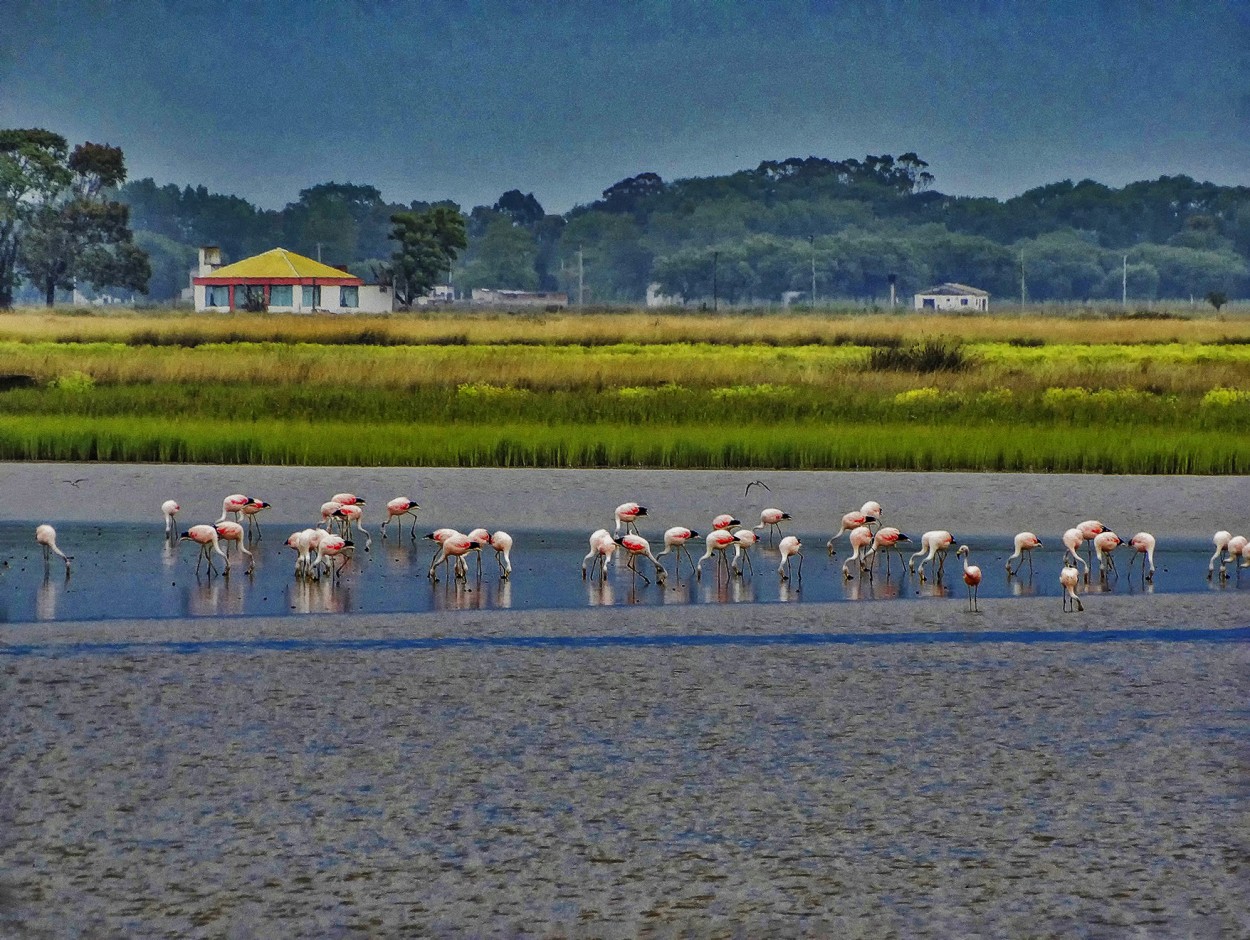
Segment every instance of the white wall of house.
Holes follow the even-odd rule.
[[[303,285],[290,285],[292,301],[288,304],[273,303],[273,290],[282,285],[275,285],[271,290],[271,302],[268,308],[270,312],[308,313],[313,311],[341,313],[384,313],[393,310],[393,294],[389,288],[379,285],[362,285],[356,288],[358,303],[354,306],[344,306],[342,302],[344,289],[338,285],[324,285],[320,287],[320,301],[305,302]],[[230,307],[226,305],[208,306],[207,301],[208,289],[206,285],[194,285],[194,304],[197,311],[229,312]]]
[[[914,309],[919,310],[929,309],[940,310],[986,311],[988,307],[988,298],[984,296],[966,295],[931,294],[918,294],[914,295]]]

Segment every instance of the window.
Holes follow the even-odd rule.
[[[291,285],[272,285],[270,288],[270,306],[285,307],[290,307],[293,303],[293,290]]]
[[[205,287],[205,306],[212,307],[228,307],[230,302],[229,295],[229,287],[225,285],[210,285]]]
[[[318,284],[314,286],[302,286],[302,306],[305,308],[315,308],[321,306],[321,288]]]
[[[962,298],[961,301],[961,306],[966,306],[970,303],[969,302],[968,298]]]
[[[922,301],[923,308],[928,309],[936,309],[936,303],[935,298],[923,298]]]
[[[359,288],[356,286],[343,286],[341,289],[341,295],[340,306],[346,308],[355,308],[359,307]]]

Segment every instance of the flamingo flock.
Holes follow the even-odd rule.
[[[681,580],[684,566],[700,581],[707,561],[716,578],[743,579],[755,577],[753,558],[765,536],[770,546],[776,536],[777,578],[782,582],[802,582],[803,543],[798,535],[784,533],[782,525],[795,522],[790,512],[772,506],[761,511],[758,524],[744,526],[736,512],[720,512],[709,518],[705,535],[688,525],[671,525],[661,535],[662,549],[657,555],[637,524],[655,515],[637,501],[626,501],[613,510],[611,532],[605,525],[592,531],[581,567],[582,579],[606,580],[618,550],[632,581],[664,586],[671,577]],[[953,548],[961,563],[969,613],[979,613],[979,588],[985,574],[969,560],[973,549],[947,529],[930,529],[919,536],[918,551],[905,556],[901,546],[918,543],[900,529],[885,522],[886,512],[879,501],[871,500],[837,518],[835,534],[825,544],[831,557],[844,536],[851,552],[841,567],[843,580],[872,579],[881,566],[890,579],[894,554],[905,574],[941,584],[947,555]],[[1125,540],[1099,519],[1086,519],[1066,529],[1059,540],[1063,547],[1058,579],[1065,611],[1082,612],[1081,589],[1095,578],[1104,586],[1120,577],[1116,554],[1127,548],[1127,575],[1149,583],[1155,578],[1157,539],[1144,530]],[[246,558],[246,574],[254,573],[262,534],[259,517],[272,503],[240,492],[224,497],[219,519],[178,530],[177,520],[183,508],[177,500],[167,499],[159,506],[170,545],[189,541],[197,546],[196,573],[230,575],[232,553]],[[366,499],[352,492],[338,492],[323,503],[312,525],[291,533],[283,544],[295,553],[294,578],[338,582],[360,544],[369,552],[373,538],[365,525]],[[500,580],[511,579],[513,539],[507,532],[478,527],[465,532],[445,526],[425,535],[436,547],[426,574],[433,583],[450,567],[454,581],[468,581],[471,556],[475,557],[478,580],[483,577],[482,554],[493,550]],[[1250,568],[1250,537],[1223,530],[1214,533],[1207,579],[1240,579],[1242,569]],[[1007,580],[1034,576],[1034,554],[1045,549],[1042,539],[1030,530],[1016,534],[1004,566]],[[408,495],[389,499],[379,533],[384,540],[393,521],[402,539],[404,516],[412,519],[408,538],[416,544],[419,503]],[[48,570],[53,554],[62,560],[68,578],[73,558],[59,547],[54,526],[43,523],[35,531]],[[705,550],[697,560],[688,546],[702,538]],[[673,557],[672,573],[663,564],[668,555]]]

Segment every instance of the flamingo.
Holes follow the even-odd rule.
[[[1215,565],[1218,559],[1221,561],[1220,568],[1220,575],[1221,579],[1225,578],[1224,564],[1221,558],[1227,548],[1228,544],[1232,537],[1231,532],[1224,530],[1220,530],[1214,534],[1212,541],[1216,549],[1209,562],[1207,579],[1211,580]]]
[[[858,528],[878,521],[878,517],[861,511],[855,511],[847,513],[842,517],[839,532],[827,541],[827,549],[830,556],[835,555],[834,542],[844,533],[853,531]]]
[[[252,501],[251,497],[241,494],[233,494],[226,497],[223,501],[223,509],[221,517],[213,523],[226,521],[228,515],[233,514],[236,522],[239,516],[245,506],[249,505]]]
[[[656,557],[662,557],[670,553],[675,553],[677,560],[675,575],[680,578],[680,561],[684,553],[693,570],[694,562],[686,543],[690,540],[699,536],[697,531],[681,526],[675,526],[666,530],[664,534],[665,547]]]
[[[904,563],[902,553],[898,546],[898,542],[911,542],[910,538],[895,527],[883,527],[878,530],[873,539],[872,546],[864,556],[864,560],[870,567],[875,564],[875,556],[879,551],[884,553],[887,561],[887,577],[889,574],[889,553],[892,548],[900,558],[900,563]],[[867,561],[869,555],[873,556],[872,562]]]
[[[1237,535],[1230,538],[1226,546],[1227,556],[1221,562],[1221,572],[1226,564],[1233,564],[1238,574],[1238,580],[1240,577],[1240,567],[1244,567],[1238,564],[1248,545],[1250,545],[1250,539],[1244,536]]]
[[[866,524],[856,528],[850,532],[849,539],[853,552],[843,565],[843,573],[846,580],[851,580],[853,576],[850,572],[849,567],[852,561],[858,561],[861,572],[864,568],[864,550],[873,544],[874,536],[872,531]]]
[[[337,579],[350,559],[354,546],[353,542],[340,536],[328,533],[324,533],[318,541],[316,558],[312,561],[312,569],[319,573],[323,567],[331,572],[333,581]],[[338,567],[334,569],[332,560],[335,556],[341,559]]]
[[[176,534],[175,523],[175,518],[180,510],[178,502],[170,498],[162,503],[161,510],[165,520],[165,527],[166,537],[170,539],[174,538]]]
[[[780,535],[781,533],[780,522],[791,519],[790,514],[775,508],[767,508],[761,511],[760,518],[760,524],[753,527],[753,531],[768,528],[769,532],[770,544],[771,544],[773,529]]]
[[[922,534],[920,542],[920,550],[911,556],[908,561],[909,571],[916,572],[916,566],[915,559],[923,557],[919,564],[920,582],[925,582],[925,576],[924,565],[929,562],[932,572],[935,562],[937,569],[936,578],[940,579],[944,569],[945,556],[950,547],[956,540],[953,534],[945,530],[932,530]]]
[[[513,539],[506,531],[498,530],[491,535],[490,544],[496,553],[496,560],[499,565],[502,579],[507,580],[511,576],[512,568],[510,557],[510,553],[514,543]]]
[[[1109,531],[1105,525],[1099,521],[1095,520],[1088,520],[1078,524],[1076,528],[1081,532],[1082,540],[1092,542],[1095,537],[1104,532]],[[1087,545],[1087,554],[1090,549]]]
[[[249,534],[254,525],[256,532],[256,537],[258,540],[262,537],[259,521],[256,517],[257,514],[266,509],[271,508],[271,504],[261,500],[253,499],[239,511],[248,518],[248,528]]]
[[[452,536],[463,535],[459,531],[453,528],[443,527],[434,530],[425,536],[426,539],[434,541],[440,548],[445,540]],[[456,562],[458,568],[460,567],[461,561],[457,557]],[[444,561],[450,560],[444,557]]]
[[[1114,550],[1124,543],[1120,537],[1111,531],[1104,531],[1094,537],[1093,542],[1097,556],[1101,581],[1107,581],[1108,571],[1116,572],[1113,555]]]
[[[1064,558],[1065,562],[1069,556],[1077,563],[1085,566],[1085,573],[1088,578],[1089,564],[1079,555],[1079,549],[1084,540],[1080,528],[1074,527],[1065,531],[1062,537],[1062,541],[1065,547]]]
[[[1014,539],[1014,552],[1007,560],[1005,568],[1009,577],[1017,574],[1027,558],[1029,565],[1031,578],[1033,570],[1032,552],[1036,549],[1043,547],[1040,539],[1032,532],[1025,531],[1017,534]],[[1012,570],[1011,561],[1016,558],[1020,559],[1014,571]]]
[[[637,575],[642,576],[646,583],[651,584],[650,579],[636,569],[636,562],[639,557],[644,557],[650,560],[655,566],[656,579],[659,584],[663,584],[667,576],[666,571],[651,552],[649,543],[644,537],[634,534],[628,534],[621,537],[613,538],[615,542],[623,547],[629,554],[628,567]]]
[[[781,560],[778,570],[779,577],[784,581],[789,581],[792,561],[796,555],[799,559],[798,580],[801,580],[802,554],[802,544],[798,537],[793,535],[782,538],[778,544]]]
[[[740,521],[731,514],[724,513],[718,515],[713,518],[711,525],[712,530],[727,530],[735,526],[741,525]]]
[[[1130,573],[1134,561],[1138,558],[1142,558],[1142,569],[1145,580],[1152,581],[1155,570],[1153,556],[1156,545],[1156,538],[1148,532],[1138,532],[1130,539],[1128,544],[1133,551],[1129,564]],[[1149,567],[1147,572],[1147,563]]]
[[[969,545],[959,545],[956,555],[962,557],[963,563],[963,580],[968,587],[969,605],[970,612],[979,612],[977,602],[982,575],[981,569],[977,566],[969,564]]]
[[[216,523],[215,527],[219,541],[235,542],[243,553],[249,556],[249,564],[247,570],[249,574],[254,571],[255,563],[253,554],[244,544],[244,527],[239,523],[227,520],[223,522]],[[229,572],[228,552],[226,558],[225,573]]]
[[[324,525],[327,531],[328,531],[336,520],[342,521],[343,517],[339,512],[344,505],[336,501],[331,500],[322,504],[320,511],[321,521],[318,526]]]
[[[728,566],[724,553],[727,548],[737,542],[737,537],[725,528],[718,528],[708,533],[705,540],[706,551],[696,564],[696,579],[701,581],[701,568],[702,562],[712,557],[714,553],[719,553],[717,563],[719,571],[720,561],[726,561],[726,566]]]
[[[469,538],[475,541],[481,542],[484,546],[492,546],[492,535],[486,528],[478,527],[467,533]],[[480,549],[477,553],[477,561],[478,577],[480,581],[482,573],[482,557]]]
[[[50,554],[55,554],[63,560],[67,576],[70,570],[70,566],[73,556],[68,556],[57,546],[56,539],[57,535],[53,526],[49,524],[40,524],[35,531],[35,538],[37,543],[42,546],[46,570],[50,563]]]
[[[637,534],[638,530],[635,523],[638,517],[647,515],[647,509],[635,502],[627,502],[618,506],[614,512],[616,523],[614,534],[619,533],[621,525],[625,525],[626,534]]]
[[[225,565],[228,570],[229,560],[225,553],[220,547],[218,534],[214,524],[201,524],[192,526],[180,535],[178,541],[188,540],[194,542],[200,546],[200,553],[197,559],[196,573],[198,577],[201,562],[207,560],[210,571],[216,572],[210,553],[215,552],[225,559]]]
[[[750,558],[749,549],[759,541],[759,536],[751,529],[739,529],[732,532],[735,538],[734,549],[734,556],[731,564],[731,568],[735,574],[741,575],[742,571],[741,565],[743,558],[753,571],[753,565]]]
[[[381,527],[381,533],[383,538],[387,537],[386,533],[389,522],[396,518],[400,518],[399,526],[400,534],[402,538],[402,516],[407,515],[413,516],[411,538],[415,541],[415,530],[417,518],[416,511],[420,508],[416,501],[408,497],[398,497],[389,501],[386,506],[387,517]]]
[[[312,553],[314,549],[318,548],[321,538],[329,534],[319,528],[308,528],[291,534],[287,539],[285,544],[295,550],[297,554],[295,569],[295,576],[310,578],[312,574]]]
[[[331,496],[331,501],[337,502],[343,505],[365,505],[366,501],[363,497],[359,497],[351,493],[339,493]]]
[[[461,560],[469,551],[480,550],[485,543],[470,538],[466,535],[459,533],[455,533],[448,536],[441,541],[439,550],[429,568],[428,575],[434,581],[438,580],[435,571],[439,563],[453,557],[457,559],[455,574],[456,578],[464,578],[467,573],[463,567]]]
[[[347,536],[353,522],[358,530],[366,536],[365,551],[369,551],[371,547],[371,536],[363,525],[363,511],[362,506],[363,500],[349,504],[342,504],[336,514],[345,521],[343,536]]]
[[[590,550],[583,560],[582,567],[582,579],[587,580],[587,567],[593,560],[599,570],[600,580],[604,580],[609,559],[616,549],[617,545],[612,536],[607,530],[601,528],[593,532],[589,538],[589,544]]]
[[[1066,564],[1060,571],[1059,580],[1064,591],[1063,604],[1063,610],[1068,611],[1074,608],[1077,611],[1083,611],[1083,606],[1077,594],[1077,588],[1080,578],[1080,573],[1077,568]]]

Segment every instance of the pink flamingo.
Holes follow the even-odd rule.
[[[506,532],[502,530],[497,530],[491,535],[490,546],[496,551],[496,560],[500,568],[501,578],[505,580],[509,579],[512,571],[512,565],[510,559],[510,555],[514,542],[513,538]]]
[[[920,550],[911,556],[908,562],[909,570],[914,573],[916,569],[915,559],[923,557],[919,564],[920,580],[923,584],[925,580],[924,564],[929,563],[932,572],[935,564],[937,569],[935,577],[940,579],[944,570],[944,563],[947,552],[956,539],[951,532],[944,530],[932,530],[922,534],[920,541]]]
[[[333,525],[336,521],[342,523],[343,517],[340,512],[343,506],[341,503],[332,500],[323,503],[320,509],[321,522],[317,526],[325,526],[326,530],[330,530]]]
[[[704,561],[712,557],[714,553],[718,553],[717,558],[717,566],[718,572],[722,561],[728,569],[728,561],[724,553],[726,549],[737,542],[737,537],[725,528],[717,528],[707,534],[705,541],[706,551],[696,564],[696,579],[701,581],[701,566]]]
[[[979,612],[977,603],[982,574],[981,570],[978,566],[969,564],[969,555],[970,551],[968,545],[960,545],[956,554],[962,557],[963,563],[963,579],[968,588],[969,604],[969,612]]]
[[[1129,564],[1130,575],[1134,560],[1142,558],[1142,569],[1145,580],[1152,581],[1155,570],[1153,556],[1156,545],[1156,538],[1148,532],[1138,532],[1130,539],[1128,544],[1133,551]]]
[[[440,547],[447,538],[463,534],[456,529],[448,527],[441,527],[427,534],[425,538],[434,542]],[[462,564],[461,559],[457,558],[456,562],[458,569]],[[444,558],[445,563],[451,559]]]
[[[1076,528],[1081,532],[1082,539],[1091,543],[1096,536],[1109,530],[1104,524],[1096,520],[1088,520],[1078,524]],[[1089,551],[1089,546],[1087,546],[1087,555]]]
[[[742,575],[742,561],[744,558],[753,573],[753,565],[750,558],[749,549],[757,543],[760,537],[751,529],[739,529],[732,532],[735,538],[734,549],[734,555],[731,565],[731,570],[738,575]]]
[[[711,527],[713,531],[720,530],[727,530],[735,526],[741,525],[740,521],[732,514],[724,513],[716,516],[712,519]]]
[[[335,534],[324,533],[318,541],[316,558],[312,561],[312,569],[319,573],[323,568],[331,572],[332,580],[337,580],[343,569],[349,561],[354,547],[353,542]],[[334,569],[332,559],[336,557],[340,559],[339,566]]]
[[[1240,568],[1246,566],[1238,563],[1250,545],[1250,539],[1244,536],[1237,535],[1230,538],[1226,546],[1227,556],[1221,563],[1221,571],[1223,576],[1224,565],[1232,563],[1236,571],[1238,580],[1240,580]]]
[[[457,558],[455,573],[456,578],[463,578],[467,576],[467,570],[462,567],[462,559],[468,552],[476,550],[480,551],[484,543],[470,538],[466,535],[455,533],[442,540],[439,550],[431,564],[428,574],[431,580],[438,581],[435,570],[440,563],[450,558]]]
[[[1080,578],[1080,573],[1077,568],[1066,564],[1060,571],[1059,580],[1064,592],[1063,601],[1063,610],[1068,611],[1074,609],[1078,611],[1083,611],[1083,606],[1077,594],[1077,588]]]
[[[850,571],[850,565],[852,561],[858,561],[861,573],[865,567],[864,558],[866,554],[865,550],[873,544],[874,538],[872,530],[865,524],[850,531],[849,540],[853,550],[851,555],[843,564],[843,573],[846,580],[851,580],[853,576]]]
[[[65,565],[66,574],[69,574],[70,566],[73,556],[66,555],[57,545],[57,534],[53,526],[49,524],[40,524],[35,531],[35,541],[42,547],[46,570],[50,563],[50,555],[54,554],[61,558]]]
[[[363,497],[359,497],[351,493],[339,493],[331,496],[331,501],[337,502],[344,506],[351,505],[365,505],[366,501]]]
[[[861,511],[847,512],[842,518],[839,531],[827,541],[827,549],[830,556],[835,554],[834,542],[844,533],[851,532],[858,528],[878,521],[878,517]]]
[[[220,541],[232,542],[236,543],[240,550],[249,557],[249,562],[247,573],[253,572],[255,564],[254,556],[244,544],[244,527],[239,523],[228,520],[214,524]],[[229,557],[227,552],[224,572],[229,573]]]
[[[1079,528],[1074,527],[1065,531],[1062,537],[1062,541],[1065,547],[1064,561],[1070,556],[1074,562],[1084,566],[1086,577],[1088,577],[1089,565],[1079,554],[1079,549],[1085,539]]]
[[[178,540],[180,542],[185,540],[194,542],[200,546],[200,552],[197,562],[196,573],[198,577],[201,562],[207,560],[210,571],[216,572],[211,556],[214,552],[224,558],[227,570],[229,563],[228,558],[220,546],[218,535],[215,525],[205,524],[192,526],[181,534]]]
[[[1220,575],[1221,579],[1226,577],[1222,556],[1227,548],[1228,544],[1232,537],[1231,531],[1221,530],[1214,534],[1212,541],[1216,549],[1210,560],[1208,570],[1208,580],[1212,580],[1212,575],[1217,561],[1221,561],[1220,568]]]
[[[254,526],[256,533],[256,538],[259,540],[262,536],[259,521],[256,517],[260,512],[271,507],[270,503],[261,500],[253,499],[239,511],[248,518],[248,530],[249,534]]]
[[[589,544],[590,550],[583,560],[582,567],[582,579],[587,580],[587,567],[593,561],[599,570],[600,582],[604,579],[610,558],[618,547],[611,534],[605,529],[597,529],[589,536]]]
[[[1025,531],[1019,533],[1015,536],[1013,554],[1007,559],[1006,570],[1009,577],[1017,574],[1024,563],[1025,558],[1027,557],[1030,569],[1030,577],[1032,576],[1033,570],[1032,551],[1043,547],[1040,539],[1032,532]],[[1011,563],[1016,558],[1021,559],[1013,572]]]
[[[172,540],[176,537],[175,518],[180,510],[179,504],[174,499],[170,499],[163,502],[161,508],[165,521],[165,527],[166,537]]]
[[[675,554],[677,561],[675,571],[675,576],[680,578],[680,564],[682,555],[685,555],[693,570],[694,562],[687,545],[688,541],[699,536],[697,531],[681,526],[675,526],[666,530],[664,534],[664,549],[656,555],[657,559],[671,553]]]
[[[252,502],[251,498],[243,494],[233,494],[226,497],[223,501],[223,511],[221,517],[215,522],[221,522],[226,521],[228,515],[233,514],[235,517],[235,521],[238,521],[243,508]]]
[[[614,512],[616,523],[614,533],[619,533],[622,523],[625,527],[626,534],[637,534],[636,518],[647,515],[647,509],[635,502],[627,502],[618,506]]]
[[[1093,540],[1099,565],[1100,581],[1107,581],[1109,572],[1116,572],[1113,554],[1114,550],[1124,543],[1120,537],[1111,531],[1105,531],[1096,535]]]
[[[402,538],[402,517],[409,514],[412,518],[411,538],[415,541],[415,530],[417,518],[416,511],[420,508],[416,501],[407,497],[398,497],[389,501],[386,506],[387,517],[381,527],[382,538],[386,538],[387,527],[392,519],[400,519],[399,524],[400,534]]]
[[[793,535],[782,538],[778,544],[781,560],[778,570],[779,578],[784,581],[790,580],[791,567],[793,558],[797,556],[799,560],[798,580],[801,580],[802,554],[802,544],[798,537]]]
[[[760,524],[753,527],[753,531],[768,528],[769,532],[770,545],[772,540],[772,536],[774,529],[780,536],[782,533],[780,526],[780,522],[791,519],[790,514],[776,508],[767,508],[761,511],[760,518]]]
[[[910,538],[895,527],[882,527],[876,533],[871,547],[864,557],[864,562],[868,565],[870,570],[875,563],[875,556],[879,551],[885,554],[887,566],[887,577],[890,572],[890,551],[893,550],[900,558],[900,564],[904,563],[902,552],[898,547],[898,542],[911,542]],[[867,560],[872,556],[872,561]]]
[[[644,557],[650,560],[655,568],[656,579],[659,584],[663,584],[667,576],[666,571],[651,552],[649,542],[642,536],[635,534],[628,534],[624,536],[615,538],[615,542],[623,547],[629,554],[628,566],[637,576],[641,576],[648,585],[651,583],[648,577],[637,569],[636,564],[637,558]]]
[[[357,530],[366,536],[365,551],[369,551],[371,547],[371,536],[363,525],[363,511],[362,506],[363,500],[349,504],[342,504],[336,514],[345,521],[343,536],[346,538],[354,521]]]

